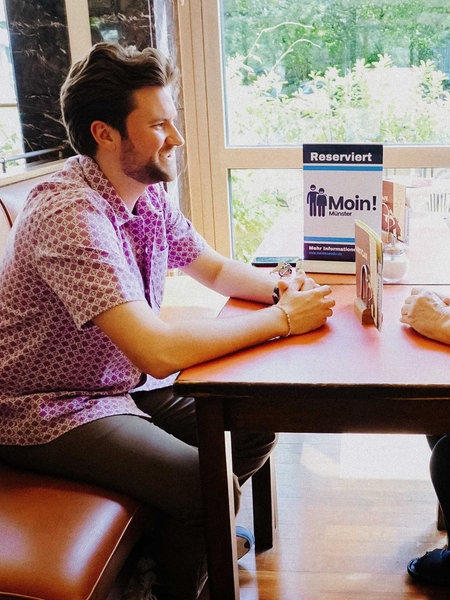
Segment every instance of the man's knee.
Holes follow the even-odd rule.
[[[254,457],[268,457],[273,450],[278,440],[278,434],[271,432],[259,432],[255,433],[251,432],[232,432],[232,443],[233,451],[237,456]]]
[[[233,471],[237,476],[241,485],[263,466],[273,450],[277,441],[277,434],[268,432],[257,433],[241,432],[232,432],[233,466]]]

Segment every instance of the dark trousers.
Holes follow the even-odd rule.
[[[450,532],[450,435],[445,435],[441,436],[426,436],[432,452],[430,462],[430,471],[431,479],[443,513],[447,532],[448,540]]]

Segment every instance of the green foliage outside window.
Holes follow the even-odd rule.
[[[233,191],[233,207],[232,212],[234,227],[234,256],[239,260],[250,262],[256,249],[262,241],[265,234],[276,221],[289,210],[290,218],[295,210],[295,206],[298,202],[298,189],[295,181],[291,182],[284,176],[284,181],[277,181],[280,177],[280,171],[263,171],[233,170],[230,183]]]
[[[230,142],[252,145],[302,144],[308,142],[347,142],[420,143],[447,144],[450,139],[450,92],[446,90],[447,77],[431,60],[409,68],[394,67],[391,57],[379,56],[378,61],[369,65],[363,59],[359,60],[349,72],[342,74],[334,67],[327,68],[323,74],[312,72],[303,88],[289,96],[279,92],[284,82],[276,71],[255,75],[252,84],[244,84],[244,72],[247,76],[249,69],[242,57],[230,58],[227,66],[228,118]]]
[[[331,64],[344,73],[353,68],[358,60],[363,59],[369,65],[378,61],[379,56],[390,55],[397,67],[417,66],[424,61],[433,60],[439,69],[449,72],[448,51],[450,40],[450,7],[447,0],[303,0],[299,2],[292,0],[223,0],[224,44],[226,57],[243,56],[248,66],[255,71],[267,72],[275,66],[283,71],[283,93],[290,94],[296,91],[300,83],[308,79],[311,72],[324,72]]]

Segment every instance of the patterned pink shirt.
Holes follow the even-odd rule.
[[[4,258],[0,265],[0,444],[28,445],[45,443],[80,425],[109,415],[122,414],[142,415],[128,393],[146,378],[92,321],[94,317],[112,307],[128,301],[146,300],[155,312],[159,311],[163,293],[166,270],[187,265],[203,251],[205,242],[179,210],[170,204],[162,185],[150,186],[138,200],[132,215],[95,162],[88,157],[78,156],[68,160],[63,170],[33,190],[10,235]]]

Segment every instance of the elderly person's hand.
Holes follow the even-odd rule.
[[[418,288],[414,288],[405,300],[401,310],[401,316],[400,320],[414,329],[419,333],[432,339],[448,344],[450,344],[450,298],[447,296],[441,296],[431,291]]]

